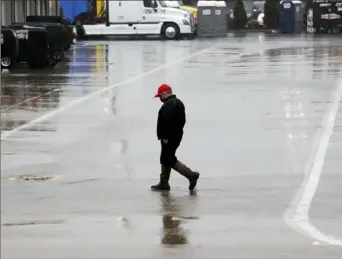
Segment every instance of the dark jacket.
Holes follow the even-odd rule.
[[[183,128],[186,122],[185,107],[182,101],[177,98],[176,95],[170,95],[165,101],[160,109],[158,114],[157,129],[157,135],[158,139],[168,139],[177,138],[183,135]]]

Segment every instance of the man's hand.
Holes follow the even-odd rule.
[[[166,145],[168,143],[168,139],[162,139],[162,140]]]

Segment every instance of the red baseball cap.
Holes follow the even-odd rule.
[[[169,85],[165,84],[163,84],[159,86],[157,94],[156,93],[154,97],[157,98],[155,97],[160,97],[161,94],[166,91],[172,90],[172,89]]]

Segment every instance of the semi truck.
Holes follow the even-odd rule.
[[[77,31],[78,37],[107,36],[161,35],[163,37],[170,40],[175,39],[179,39],[183,36],[192,36],[195,32],[195,23],[193,14],[187,11],[168,7],[163,1],[151,0],[144,0],[140,1],[132,0],[105,0],[106,9],[103,16],[104,22],[102,23],[90,24],[75,24],[82,27]]]

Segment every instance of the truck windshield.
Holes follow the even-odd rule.
[[[171,1],[159,1],[160,5],[163,7],[167,7],[170,6],[166,3]],[[181,6],[184,5],[183,2],[184,1],[176,1],[180,7]]]
[[[159,1],[159,4],[163,7],[167,7],[167,3],[166,5],[165,1]]]

